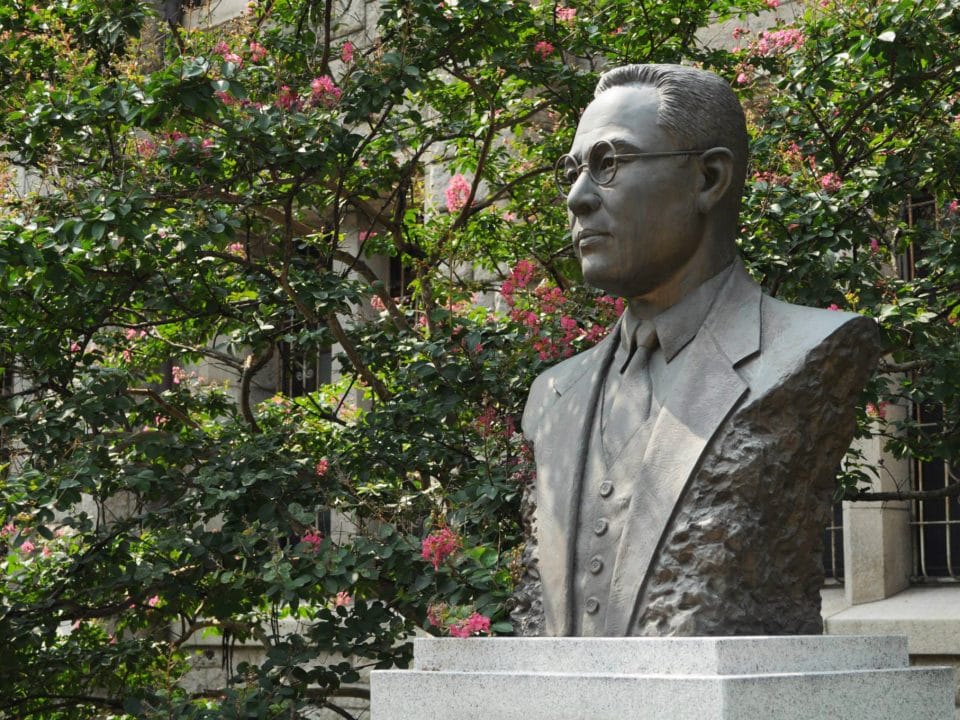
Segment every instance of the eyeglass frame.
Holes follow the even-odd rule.
[[[561,155],[554,164],[554,181],[561,196],[565,197],[569,196],[569,191],[579,178],[584,168],[586,168],[589,176],[596,185],[603,187],[609,186],[615,178],[619,167],[619,163],[622,158],[630,158],[628,159],[700,155],[707,151],[699,150],[688,150],[633,153],[618,153],[615,144],[609,140],[599,140],[590,147],[586,155],[588,162],[578,163],[575,157],[568,153]],[[614,160],[614,167],[610,178],[603,182],[599,181],[591,171],[589,164],[589,159],[593,154],[595,149],[602,144],[608,145],[612,150],[612,156]],[[569,185],[569,189],[565,189],[564,185],[561,181],[561,164],[568,158],[577,164],[577,178]]]

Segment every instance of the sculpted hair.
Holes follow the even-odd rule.
[[[595,90],[595,97],[615,86],[631,86],[654,87],[659,93],[658,125],[672,135],[680,145],[679,149],[705,150],[720,146],[728,148],[733,154],[735,174],[727,197],[739,200],[745,179],[748,155],[748,140],[744,113],[739,101],[727,82],[715,74],[686,66],[655,64],[632,64],[613,69],[601,75]]]

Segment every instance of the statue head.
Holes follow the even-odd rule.
[[[738,209],[747,165],[747,135],[742,107],[727,83],[712,73],[677,65],[628,65],[604,73],[597,86],[594,100],[584,111],[569,154],[558,162],[557,178],[567,197],[574,243],[587,282],[613,294],[631,298],[662,294],[666,306],[728,264],[734,256]]]

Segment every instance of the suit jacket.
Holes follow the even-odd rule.
[[[648,440],[631,439],[606,473],[617,487],[633,487],[627,518],[615,557],[606,612],[606,635],[790,634],[822,631],[819,610],[822,540],[836,469],[853,435],[855,398],[877,360],[876,323],[859,315],[794,306],[765,296],[737,261],[692,342],[673,360],[684,364],[662,403]],[[583,472],[600,391],[619,338],[619,324],[602,343],[541,373],[531,388],[523,417],[524,435],[533,442],[537,471],[532,498],[535,505],[528,578],[538,589],[543,616],[528,625],[555,637],[573,632],[573,574]]]

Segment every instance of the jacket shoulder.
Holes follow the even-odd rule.
[[[759,362],[743,367],[751,385],[757,388],[777,384],[786,377],[798,372],[814,372],[828,384],[834,375],[848,375],[851,386],[861,387],[874,368],[880,353],[879,330],[875,320],[855,313],[814,308],[788,303],[763,295],[762,306],[761,349]]]
[[[616,333],[612,331],[601,343],[585,351],[568,358],[546,370],[536,377],[529,391],[524,410],[521,426],[526,439],[533,440],[536,430],[545,411],[570,387],[585,374],[603,361],[604,354],[603,349]]]

